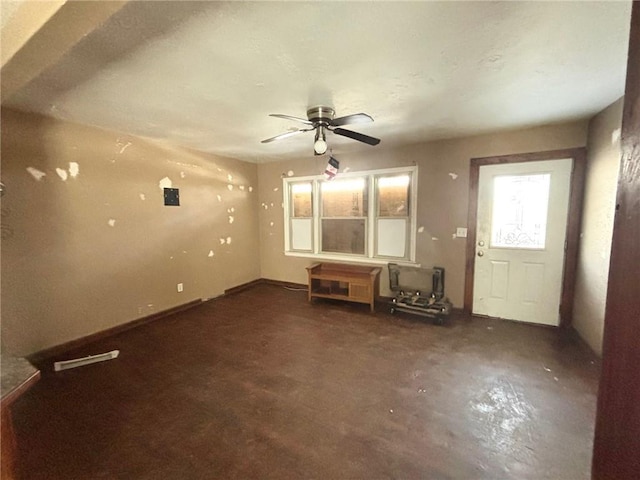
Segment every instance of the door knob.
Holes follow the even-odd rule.
[[[482,251],[478,251],[477,255],[480,257],[484,256],[484,252]]]

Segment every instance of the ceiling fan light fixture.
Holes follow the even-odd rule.
[[[328,145],[326,141],[325,130],[329,130],[334,134],[373,146],[380,144],[380,139],[340,127],[344,125],[367,123],[373,122],[373,118],[365,113],[357,113],[335,118],[335,113],[332,107],[318,106],[307,109],[307,119],[283,114],[269,114],[270,116],[300,122],[308,127],[283,133],[274,137],[268,138],[262,141],[262,143],[268,143],[305,132],[315,130],[314,151],[314,155],[324,155],[328,150]]]
[[[327,152],[328,147],[324,131],[324,129],[321,125],[316,132],[314,144],[314,151],[315,155],[321,155]]]

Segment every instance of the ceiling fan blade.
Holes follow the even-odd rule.
[[[282,139],[299,134],[305,132],[313,130],[314,129],[300,129],[280,134],[275,136],[261,141],[261,143],[270,143],[270,142]]]
[[[313,125],[313,122],[309,121],[309,120],[298,117],[290,116],[291,115],[277,114],[269,114],[269,116],[280,118],[297,121],[303,123],[307,125]]]
[[[339,126],[351,124],[362,123],[368,123],[373,122],[373,118],[365,113],[356,113],[358,114],[353,114],[337,118],[331,120],[330,125],[335,126]]]
[[[336,134],[343,136],[374,146],[379,144],[381,140],[377,138],[369,136],[356,132],[340,128],[336,128],[331,131]]]

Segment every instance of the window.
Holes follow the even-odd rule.
[[[417,166],[346,174],[341,174],[333,180],[327,180],[322,176],[298,178],[287,177],[283,180],[285,196],[285,253],[289,255],[310,256],[329,259],[396,261],[415,261],[415,199],[417,195]]]

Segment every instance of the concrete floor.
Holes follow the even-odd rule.
[[[21,453],[18,469],[24,479],[96,479],[327,478],[479,479],[589,479],[599,361],[578,338],[549,328],[455,314],[443,328],[408,314],[368,313],[368,306],[319,300],[309,305],[305,293],[271,285],[260,285],[75,350],[59,360],[120,349],[119,359],[54,374],[51,361],[43,365],[43,379],[14,404],[14,424]]]

